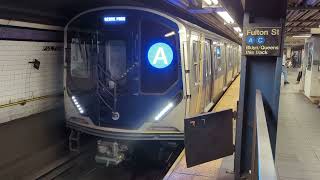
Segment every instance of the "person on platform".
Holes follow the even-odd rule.
[[[302,76],[303,67],[302,63],[299,69],[298,75],[296,81],[297,84],[299,84]]]
[[[284,77],[284,85],[289,84],[288,77],[288,73],[287,68],[288,64],[286,59],[286,55],[284,53],[282,61],[282,73]]]

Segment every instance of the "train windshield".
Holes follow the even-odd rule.
[[[67,30],[66,53],[67,72],[66,76],[67,92],[70,94],[80,96],[87,102],[93,104],[88,106],[92,107],[97,104],[104,104],[111,112],[118,111],[122,108],[127,109],[124,104],[136,101],[140,97],[139,101],[144,102],[154,101],[145,96],[157,96],[177,94],[176,91],[170,91],[176,87],[182,92],[182,85],[177,82],[181,79],[180,67],[178,26],[168,19],[152,13],[136,10],[120,10],[110,9],[108,10],[94,11],[80,16],[70,23]],[[167,97],[158,101],[150,102],[150,112],[152,107],[157,108]]]
[[[141,93],[164,93],[178,78],[178,64],[179,64],[177,51],[178,45],[178,29],[174,23],[164,18],[160,18],[156,15],[146,16],[141,11],[127,10],[123,12],[119,10],[109,10],[89,13],[78,18],[69,25],[67,36],[68,46],[67,51],[68,77],[69,89],[72,91],[90,91],[96,87],[99,76],[105,75],[108,79],[123,85],[127,83],[128,79],[128,75],[136,73],[140,80],[139,89]],[[153,44],[161,44],[154,50],[153,54],[149,52]],[[161,51],[165,49],[161,45],[169,47],[169,51]],[[154,84],[155,81],[162,82],[161,84]],[[160,66],[162,62],[165,66]],[[164,68],[167,64],[168,68]]]

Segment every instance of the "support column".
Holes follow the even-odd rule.
[[[244,34],[242,46],[241,78],[240,87],[240,95],[236,128],[235,168],[235,178],[239,179],[248,175],[251,168],[253,129],[253,121],[255,110],[255,99],[256,89],[261,90],[264,102],[268,127],[273,154],[275,156],[275,151],[279,101],[281,77],[282,61],[282,53],[284,36],[283,35],[287,4],[286,0],[243,0],[244,11],[243,30]]]

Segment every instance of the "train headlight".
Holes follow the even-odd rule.
[[[73,97],[71,98],[74,104],[77,108],[80,113],[83,114],[84,112],[83,108],[82,107],[75,96],[71,96]]]
[[[164,107],[154,119],[155,120],[157,121],[161,119],[169,110],[173,108],[174,104],[171,102],[169,103],[168,104],[168,105]]]

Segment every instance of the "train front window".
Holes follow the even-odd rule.
[[[85,42],[81,42],[81,40],[77,38],[73,38],[72,40],[71,47],[71,74],[73,77],[84,78],[89,78],[90,68],[89,61],[88,57],[90,52],[89,48],[86,44]]]
[[[141,22],[141,82],[140,89],[142,93],[152,94],[165,93],[178,79],[179,55],[178,31],[177,27],[174,27],[173,23],[164,18],[158,17],[144,17]],[[154,28],[151,31],[150,28]]]
[[[130,12],[121,17],[115,16],[111,16],[108,14],[114,14],[116,10],[107,11],[101,11],[87,14],[82,16],[71,23],[68,29],[68,46],[67,51],[70,56],[66,58],[68,66],[68,74],[67,78],[68,88],[70,91],[78,93],[92,91],[90,92],[95,93],[98,85],[105,87],[109,85],[111,81],[121,86],[125,86],[127,80],[128,70],[137,61],[134,57],[134,49],[133,45],[138,33],[138,23],[139,19],[134,12]]]
[[[69,56],[67,56],[68,72],[67,77],[68,89],[73,92],[85,92],[90,91],[94,94],[101,85],[105,90],[111,84],[116,84],[119,88],[121,93],[144,94],[163,94],[178,81],[180,64],[179,59],[179,27],[173,22],[156,14],[132,10],[109,10],[89,13],[80,17],[71,23],[69,27],[67,36]],[[128,86],[138,87],[131,90]]]

